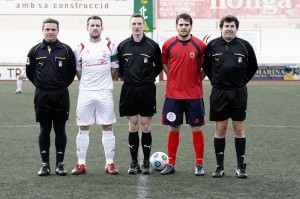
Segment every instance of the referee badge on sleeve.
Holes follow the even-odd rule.
[[[26,65],[30,65],[30,59],[31,58],[27,57]]]
[[[61,61],[59,61],[58,64],[59,67],[63,67],[63,62]]]

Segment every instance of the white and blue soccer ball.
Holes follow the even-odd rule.
[[[151,168],[155,169],[155,170],[159,171],[163,170],[168,163],[169,162],[168,160],[168,156],[163,152],[155,152],[150,158],[150,164]]]

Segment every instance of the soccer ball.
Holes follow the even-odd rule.
[[[155,152],[150,158],[150,164],[151,168],[156,169],[154,170],[160,171],[164,169],[166,165],[169,161],[168,162],[168,157],[165,153],[161,152]]]

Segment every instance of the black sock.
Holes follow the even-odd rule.
[[[245,154],[246,142],[246,138],[235,138],[235,144],[236,152],[237,162],[238,166],[243,164],[244,162]]]
[[[56,167],[58,162],[63,162],[64,160],[66,146],[67,142],[67,138],[65,130],[65,125],[66,121],[60,121],[56,120],[54,121],[53,122],[53,126],[55,133],[55,137],[56,155]]]
[[[49,158],[50,140],[50,134],[52,126],[52,121],[50,120],[48,121],[40,122],[40,128],[39,141],[39,145],[41,157],[43,163],[49,163]]]
[[[152,144],[152,137],[151,132],[147,133],[142,132],[142,138],[141,140],[144,157],[144,160],[149,161]]]
[[[130,152],[131,154],[132,161],[138,161],[138,157],[136,156],[138,156],[139,142],[139,136],[138,132],[129,132],[128,140]]]
[[[226,141],[225,143],[225,138],[214,138],[214,142],[215,154],[217,162],[217,166],[218,165],[222,167],[224,167],[224,155],[225,147]]]

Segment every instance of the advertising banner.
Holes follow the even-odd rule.
[[[158,0],[158,6],[157,4],[158,11],[157,15],[158,19],[173,19],[179,14],[183,12],[187,12],[195,19],[218,19],[228,14],[235,15],[239,18],[252,19],[295,19],[300,18],[300,0]]]
[[[144,31],[147,32],[153,32],[153,0],[136,0],[134,4],[134,11],[135,13],[139,13],[144,17],[145,21],[145,26]]]
[[[41,0],[0,0],[0,15],[55,15],[77,15],[75,16],[84,15],[97,15],[106,16],[131,15],[133,11],[134,0],[80,0],[47,0],[49,1]]]
[[[299,75],[300,70],[300,66],[259,66],[259,67],[254,77],[253,76],[253,80],[300,80],[300,73]]]

